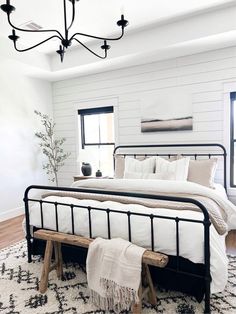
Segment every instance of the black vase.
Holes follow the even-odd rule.
[[[96,177],[102,177],[102,172],[99,170],[97,170],[96,173]]]
[[[86,176],[90,176],[92,172],[92,168],[90,164],[91,163],[88,163],[82,162],[82,165],[81,170],[83,175]]]

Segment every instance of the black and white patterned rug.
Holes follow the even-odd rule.
[[[40,294],[38,290],[39,280],[42,264],[40,258],[36,258],[33,263],[28,264],[26,254],[26,243],[24,241],[0,251],[0,313],[3,314],[62,314],[66,313],[71,314],[96,314],[104,313],[90,304],[88,296],[85,269],[75,264],[70,264],[64,265],[64,281],[57,280],[55,271],[50,273],[49,287],[45,295]],[[142,313],[146,314],[161,313],[167,314],[182,313],[186,314],[203,313],[203,304],[196,303],[195,299],[181,293],[173,292],[167,292],[158,290],[158,304],[154,306],[144,302]],[[212,313],[228,314],[232,313],[236,313],[236,257],[229,257],[230,262],[229,267],[229,277],[228,284],[224,292],[212,296],[211,303]]]

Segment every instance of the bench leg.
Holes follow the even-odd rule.
[[[144,264],[143,267],[144,267],[144,271],[148,286],[149,286],[148,299],[149,303],[153,305],[156,305],[157,303],[156,294],[153,283],[149,268],[150,267],[146,264]]]
[[[134,304],[132,309],[132,313],[135,314],[141,314],[142,308],[142,282],[141,280],[140,286],[138,291],[139,299],[139,303]]]
[[[61,247],[61,243],[57,242],[54,242],[55,261],[56,265],[56,271],[58,279],[61,279],[62,277],[63,272],[63,268],[62,264],[63,264],[62,258]]]
[[[48,285],[48,276],[50,271],[52,254],[53,246],[53,242],[50,240],[48,240],[46,246],[45,254],[44,259],[43,267],[40,281],[39,288],[40,293],[45,293],[47,289]]]

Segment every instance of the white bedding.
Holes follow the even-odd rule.
[[[214,183],[214,188],[218,194],[220,194],[222,197],[227,199],[228,198],[227,195],[225,188],[223,187],[224,186],[218,183]]]
[[[231,202],[227,198],[222,190],[222,186],[218,184],[215,184],[215,189],[209,188],[193,182],[185,181],[162,180],[152,179],[139,180],[133,179],[116,179],[112,180],[108,179],[99,180],[93,179],[87,180],[77,181],[72,184],[72,187],[95,189],[99,189],[111,191],[140,192],[138,193],[154,194],[159,195],[163,194],[168,195],[185,195],[190,197],[194,197],[194,195],[208,198],[216,202],[221,209],[223,213],[226,217],[226,222],[228,226],[228,230],[236,230],[236,206]]]
[[[55,201],[70,204],[103,208],[120,209],[127,211],[158,214],[159,215],[198,219],[202,219],[203,215],[201,213],[188,210],[183,211],[161,208],[149,208],[136,204],[121,204],[117,202],[109,201],[101,202],[94,200],[81,200],[69,197],[48,196],[44,200],[55,202]],[[212,280],[211,289],[212,293],[223,291],[227,281],[227,268],[228,262],[225,250],[225,236],[220,236],[212,225],[210,231],[211,271]],[[179,227],[180,239],[180,255],[196,263],[203,263],[204,259],[204,248],[203,227],[201,224],[181,222]],[[154,219],[154,228],[155,250],[171,255],[176,255],[176,242],[175,221]],[[151,243],[150,234],[150,218],[136,217],[131,218],[132,242],[146,248],[150,248]],[[128,240],[128,233],[127,216],[115,213],[110,213],[111,237],[121,237]],[[93,237],[107,237],[107,221],[105,212],[92,211],[92,232]],[[75,233],[87,237],[89,236],[88,221],[88,213],[87,209],[79,208],[74,208]],[[59,231],[67,233],[72,233],[70,207],[58,204]],[[44,204],[43,210],[44,216],[44,227],[56,230],[54,205],[48,204]],[[230,217],[232,217],[234,208],[223,195],[222,190],[218,193],[217,189],[210,191],[207,191],[211,189],[203,187],[202,193],[209,193],[221,203],[227,203]],[[40,209],[38,203],[34,203],[30,210],[30,224],[41,228]],[[100,181],[101,186],[105,188],[106,184],[105,180],[85,180],[86,182],[75,184],[83,187],[89,185],[87,181]],[[121,179],[123,186],[126,181],[130,184],[143,185],[143,182],[137,184],[137,181],[143,181],[143,180],[125,180]],[[194,189],[200,191],[202,187],[195,187],[199,185],[194,183],[189,183]],[[147,182],[144,186],[153,187],[153,182]],[[192,189],[186,183],[183,189]],[[114,181],[118,180],[110,180],[109,185]],[[94,182],[95,186],[99,182]],[[130,181],[136,181],[135,183]]]

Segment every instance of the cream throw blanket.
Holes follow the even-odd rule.
[[[109,311],[113,310],[114,312],[119,313],[124,310],[128,311],[133,304],[139,301],[138,292],[141,276],[142,256],[145,250],[144,249],[120,238],[115,238],[110,240],[106,240],[101,238],[97,238],[90,244],[86,263],[88,286],[90,290],[90,298],[93,304],[102,310]]]

